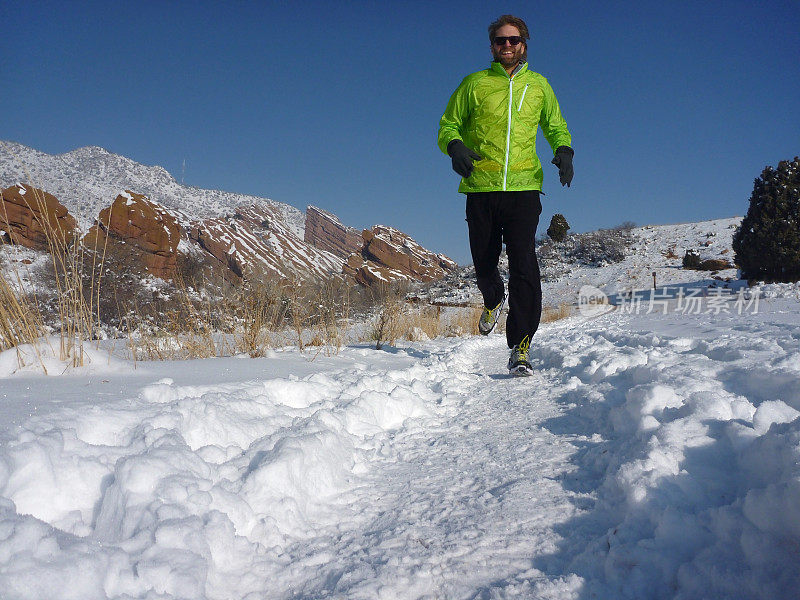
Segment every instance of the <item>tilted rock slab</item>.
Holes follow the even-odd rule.
[[[316,247],[329,252],[346,260],[350,255],[361,251],[363,244],[362,234],[356,229],[345,225],[333,214],[314,206],[308,205],[306,211],[304,241]]]
[[[370,230],[365,229],[362,233],[363,244],[361,250],[350,255],[342,268],[343,273],[350,276],[361,285],[370,286],[404,280],[427,282],[440,279],[457,268],[457,264],[446,256],[428,251],[406,234],[391,227],[376,225]]]
[[[207,219],[191,223],[189,237],[229,270],[227,275],[230,280],[238,282],[244,277],[266,273],[284,279],[292,279],[296,277],[323,276],[341,272],[343,261],[338,257],[301,240],[276,208],[266,205],[239,206],[233,215],[225,218]]]
[[[162,206],[143,195],[126,190],[115,199],[111,206],[101,210],[97,221],[84,238],[84,244],[89,248],[105,249],[106,237],[109,243],[118,248],[123,243],[138,250],[144,267],[152,274],[163,279],[173,278],[176,268],[176,260],[178,245],[181,238],[181,228],[176,217]]]
[[[0,201],[0,237],[7,243],[12,243],[39,250],[49,250],[52,244],[64,248],[74,240],[76,233],[76,220],[69,214],[67,209],[52,195],[39,189],[26,184],[17,184],[2,190],[2,201]]]
[[[445,255],[433,253],[420,245],[408,235],[392,227],[377,225],[370,230],[365,229],[362,233],[364,245],[361,253],[365,259],[382,265],[393,271],[400,272],[412,279],[424,282],[432,281],[441,278],[451,271],[457,268],[457,264]]]
[[[353,253],[345,263],[342,269],[343,273],[351,277],[360,285],[367,287],[383,284],[388,284],[393,282],[412,279],[410,276],[398,270],[392,269],[385,266],[364,258],[360,253]]]

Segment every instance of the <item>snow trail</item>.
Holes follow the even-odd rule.
[[[558,598],[791,598],[800,584],[800,335],[798,302],[777,299],[765,314],[742,319],[732,315],[605,315],[592,319],[575,317],[541,328],[532,351],[535,375],[520,379],[505,375],[506,347],[502,336],[436,341],[386,352],[347,347],[340,356],[311,363],[291,352],[265,361],[203,361],[216,384],[166,377],[177,365],[163,367],[158,381],[142,385],[140,374],[102,402],[57,404],[4,433],[0,441],[0,598],[203,598]],[[263,381],[212,371],[277,364]],[[85,380],[61,378],[64,397],[77,396]],[[23,385],[34,389],[43,379],[27,379]]]
[[[169,378],[144,387],[136,398],[103,405],[61,410],[30,420],[4,450],[3,496],[13,501],[4,516],[38,535],[26,567],[0,573],[0,581],[19,598],[40,596],[34,579],[44,560],[64,564],[62,569],[51,569],[49,582],[76,589],[75,597],[166,596],[221,598],[265,593],[272,597],[416,597],[438,590],[446,596],[463,596],[497,576],[506,577],[529,568],[530,546],[548,547],[550,522],[572,510],[553,475],[574,448],[535,425],[559,412],[552,402],[539,405],[531,393],[538,377],[521,380],[498,375],[508,353],[499,337],[463,341],[417,355],[411,367],[368,372],[359,367],[304,377],[218,385],[176,386]],[[507,527],[497,530],[496,524],[512,516]],[[530,514],[531,501],[539,504],[539,514]],[[18,546],[17,531],[5,543]],[[511,436],[503,432],[516,422]]]
[[[546,577],[532,567],[533,556],[555,551],[560,536],[553,533],[553,526],[575,513],[576,494],[564,491],[558,480],[571,468],[566,459],[576,451],[569,436],[555,436],[540,425],[561,412],[554,400],[554,384],[541,373],[525,379],[511,378],[503,370],[509,353],[501,336],[466,341],[428,359],[423,367],[428,373],[441,370],[447,374],[438,387],[443,426],[425,429],[408,429],[397,434],[394,444],[398,455],[374,470],[374,478],[361,492],[360,505],[373,505],[367,539],[352,540],[336,554],[345,557],[340,574],[354,582],[337,581],[340,595],[362,598],[432,597],[467,598],[482,590],[488,592],[495,580],[511,590],[517,577],[529,587],[530,581]],[[353,573],[364,573],[357,580]]]

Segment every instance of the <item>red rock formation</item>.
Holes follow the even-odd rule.
[[[427,251],[405,234],[391,227],[377,226],[358,235],[353,228],[346,227],[331,213],[309,206],[304,241],[285,223],[279,208],[269,205],[240,206],[231,217],[210,219],[189,223],[186,217],[176,216],[143,195],[127,191],[115,199],[111,206],[102,210],[82,242],[89,248],[97,248],[131,260],[154,275],[166,279],[174,277],[182,228],[177,218],[182,218],[190,239],[215,258],[229,280],[237,282],[244,276],[268,273],[283,279],[343,272],[364,286],[400,280],[428,281],[440,278],[456,267],[455,263],[443,255]],[[34,188],[20,185],[3,190],[0,208],[0,234],[10,241],[34,248],[48,249],[47,231],[56,232],[69,242],[76,236],[76,222],[54,196]]]
[[[371,230],[363,230],[362,235],[364,242],[362,254],[366,259],[382,265],[411,279],[425,282],[439,279],[457,267],[456,263],[444,255],[431,252],[422,247],[408,235],[393,228],[376,224]]]
[[[235,241],[240,235],[235,226],[235,222],[230,223],[228,219],[206,219],[202,221],[192,223],[189,233],[189,238],[212,256],[224,267],[223,276],[230,281],[240,282],[245,268],[244,255],[237,246]]]
[[[386,284],[402,280],[409,280],[413,278],[400,271],[392,269],[386,266],[364,258],[360,253],[353,253],[345,263],[342,270],[343,273],[353,278],[355,282],[363,286],[369,287],[380,284]]]
[[[121,250],[120,245],[125,244],[138,250],[139,257],[147,271],[156,276],[166,279],[173,277],[176,266],[176,255],[181,233],[181,229],[176,218],[164,208],[143,195],[127,191],[115,198],[111,207],[103,209],[100,213],[96,225],[91,228],[84,239],[84,244],[90,248],[105,248],[106,237],[117,250]]]
[[[228,270],[227,277],[236,282],[247,274],[258,275],[265,273],[284,279],[291,279],[297,276],[324,275],[339,272],[342,264],[341,260],[302,241],[284,222],[277,209],[268,205],[240,206],[231,218],[208,219],[192,223],[189,237],[216,258]]]
[[[393,228],[378,225],[359,234],[353,228],[345,226],[335,215],[313,206],[308,206],[306,212],[305,241],[346,259],[341,272],[352,277],[360,284],[369,286],[381,281],[395,281],[401,279],[428,281],[438,279],[458,267],[456,263],[444,255],[432,253],[421,246],[409,236]]]
[[[316,247],[329,252],[344,259],[348,258],[353,252],[360,252],[363,245],[363,238],[356,229],[343,225],[339,219],[333,214],[313,206],[307,206],[305,224],[304,241]]]
[[[25,184],[18,184],[2,190],[0,204],[0,229],[5,233],[0,233],[5,241],[40,250],[48,250],[52,242],[63,248],[74,240],[76,229],[76,221],[54,196],[41,190]]]

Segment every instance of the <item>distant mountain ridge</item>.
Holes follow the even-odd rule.
[[[181,184],[162,167],[144,165],[96,146],[83,147],[61,154],[48,154],[15,142],[0,140],[0,187],[8,187],[19,182],[29,183],[56,196],[78,221],[81,227],[88,228],[101,209],[107,207],[117,195],[129,189],[145,195],[167,208],[197,218],[219,217],[232,213],[240,204],[265,204],[280,213],[283,220],[301,240],[304,236],[305,215],[302,211],[290,205],[255,196],[201,188]]]
[[[157,256],[178,252],[210,257],[223,269],[226,278],[239,282],[246,274],[272,273],[282,279],[291,279],[303,273],[320,276],[345,275],[366,286],[399,280],[432,281],[442,277],[458,266],[450,258],[423,248],[408,235],[388,226],[378,225],[360,232],[340,222],[335,215],[310,204],[305,213],[292,206],[266,198],[182,185],[162,167],[144,165],[98,147],[84,147],[62,154],[50,155],[14,142],[0,141],[0,189],[4,190],[3,202],[14,202],[13,219],[5,225],[0,214],[0,236],[4,227],[20,239],[32,239],[30,208],[23,199],[25,191],[23,184],[50,194],[77,221],[78,229],[85,232],[91,229],[98,217],[114,203],[115,215],[110,233],[112,238],[146,248]],[[154,247],[148,236],[157,238],[162,212],[178,224],[182,241],[176,249]],[[150,273],[169,278],[170,268],[151,269]]]

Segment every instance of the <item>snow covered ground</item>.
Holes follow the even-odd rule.
[[[290,349],[259,360],[235,358],[132,364],[99,352],[81,369],[47,369],[63,375],[44,377],[32,366],[16,371],[16,354],[0,356],[0,599],[198,598],[456,598],[638,599],[657,598],[797,598],[800,581],[800,287],[786,285],[758,288],[759,306],[703,305],[701,311],[681,311],[677,298],[653,311],[621,308],[598,316],[580,314],[542,327],[534,339],[535,376],[521,380],[505,375],[505,336],[437,340],[380,351],[352,345],[333,357],[308,358]]]
[[[585,285],[595,286],[609,296],[632,290],[649,290],[653,285],[653,273],[659,287],[681,285],[686,289],[703,287],[739,277],[737,268],[730,268],[715,272],[682,269],[682,260],[687,250],[695,251],[702,260],[711,259],[734,261],[732,239],[742,217],[732,217],[699,222],[635,227],[630,231],[634,242],[625,251],[625,257],[621,261],[597,265],[582,264],[574,259],[570,262],[539,259],[544,274],[543,291],[545,305],[557,307],[562,303],[572,304],[577,301],[580,288]],[[428,285],[423,295],[442,304],[481,304],[482,300],[474,280],[474,267],[467,266],[439,281]],[[507,260],[504,253],[500,260],[500,271],[507,278]]]

